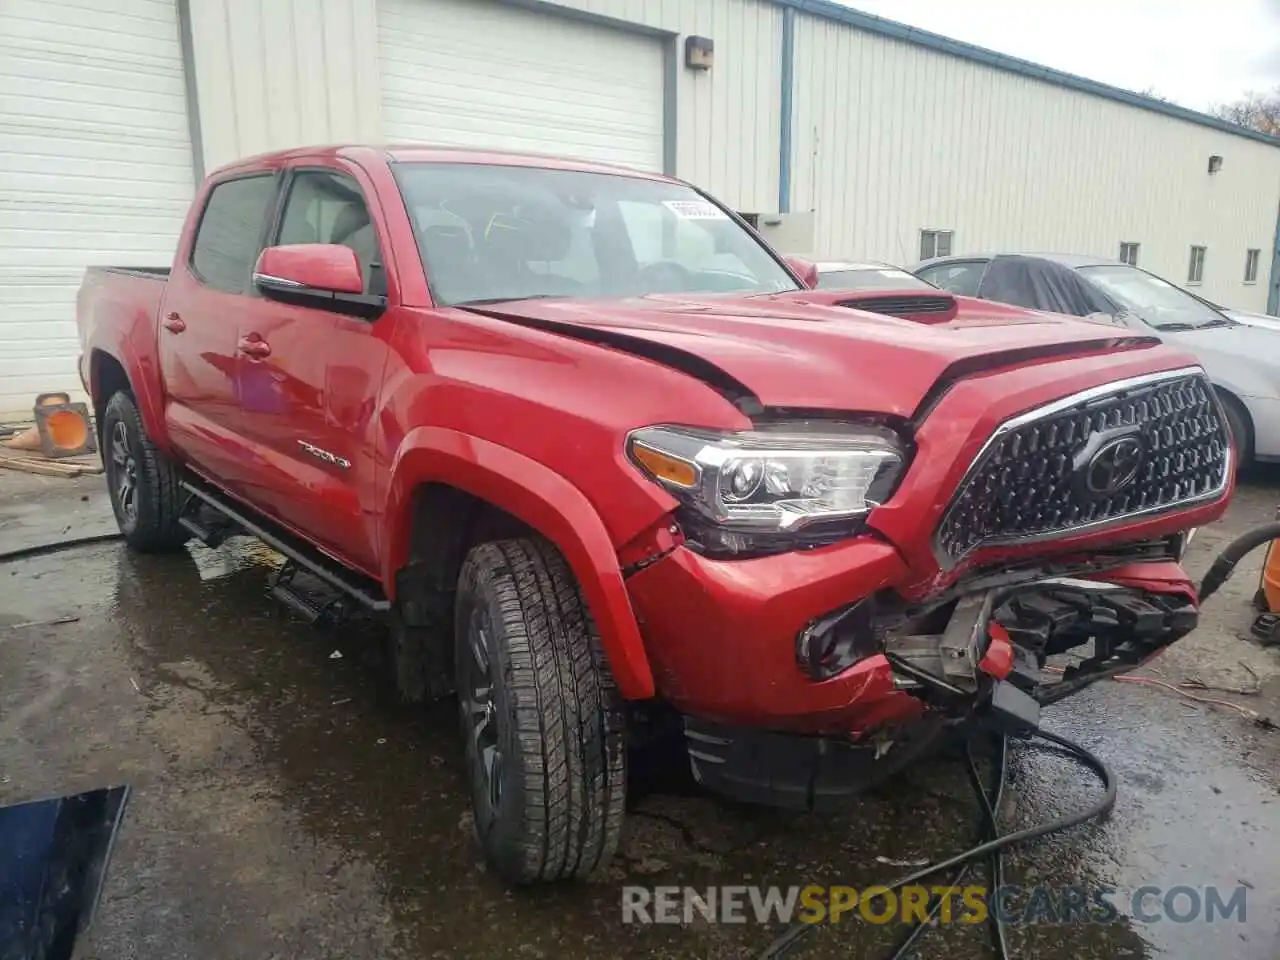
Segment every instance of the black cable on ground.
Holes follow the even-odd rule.
[[[108,534],[94,535],[47,543],[0,553],[0,563],[16,562],[75,548],[102,543],[119,541],[123,536],[117,532]]]
[[[1250,530],[1230,543],[1216,558],[1199,586],[1198,593],[1201,604],[1221,587],[1232,574],[1239,561],[1251,551],[1268,542],[1280,538],[1280,522],[1273,522]]]
[[[998,760],[993,775],[995,798],[993,807],[986,789],[982,784],[969,744],[966,744],[966,763],[971,782],[983,805],[983,819],[980,840],[994,839],[999,833],[996,815],[1002,803],[1008,772],[1007,737],[1001,735],[996,738],[998,745]],[[903,960],[911,948],[924,933],[932,928],[943,905],[943,898],[939,896],[932,900],[924,921],[913,925],[888,960]],[[1000,960],[1008,960],[1002,921],[994,910],[989,915],[995,936],[995,943]],[[969,861],[961,866],[947,884],[948,889],[960,888],[977,861]],[[997,890],[1003,885],[1003,864],[998,850],[992,857],[992,887]]]
[[[996,767],[994,791],[989,791],[982,784],[971,749],[966,748],[966,760],[971,782],[984,812],[984,835],[986,839],[997,839],[1000,835],[999,816],[1008,779],[1008,737],[1001,734],[998,738],[998,760]],[[989,857],[989,889],[994,897],[988,904],[988,921],[992,932],[993,944],[998,960],[1009,960],[1009,952],[1004,923],[999,910],[998,898],[1005,885],[1004,861],[1001,850],[996,850]]]
[[[1065,830],[1105,815],[1115,806],[1117,786],[1114,776],[1104,762],[1085,747],[1050,731],[1036,729],[1031,737],[1047,741],[1060,747],[1094,771],[1105,786],[1104,796],[1085,810],[1051,822],[1017,831],[985,842],[945,860],[928,865],[889,883],[877,886],[885,892],[893,892],[939,873],[976,862],[984,857],[990,857],[1007,848]],[[816,929],[816,924],[794,922],[786,931],[767,946],[758,956],[759,960],[772,960],[789,955],[801,941]],[[884,894],[878,894],[869,899],[875,899]]]

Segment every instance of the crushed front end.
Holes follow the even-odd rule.
[[[654,560],[631,571],[628,582],[663,696],[681,712],[694,773],[706,786],[738,798],[797,809],[820,809],[844,801],[933,749],[949,732],[987,721],[1014,730],[1037,726],[1040,709],[1101,679],[1132,669],[1191,631],[1197,623],[1197,591],[1179,564],[1192,530],[1220,516],[1231,493],[1233,451],[1223,412],[1212,387],[1196,367],[1123,378],[1004,416],[977,438],[955,428],[964,411],[979,407],[982,386],[962,385],[940,400],[914,434],[915,460],[902,483],[873,514],[863,534],[843,541],[753,557],[724,558],[705,548],[691,524]],[[1025,370],[1007,377],[1008,406],[1018,403]]]

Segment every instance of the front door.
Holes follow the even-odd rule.
[[[264,511],[309,536],[345,562],[371,573],[378,570],[368,498],[375,487],[370,434],[388,352],[374,322],[322,309],[286,304],[262,298],[242,314],[238,332],[240,351],[240,431],[261,460],[251,499]],[[365,293],[385,293],[377,232],[359,184],[352,175],[336,169],[306,167],[288,173],[284,202],[270,244],[335,243],[353,248],[365,273]]]

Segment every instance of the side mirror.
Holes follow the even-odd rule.
[[[385,307],[385,298],[365,294],[363,272],[356,254],[351,248],[337,244],[293,244],[268,247],[261,252],[253,272],[253,284],[265,297],[282,302],[354,315],[373,320]]]
[[[798,257],[789,256],[784,258],[785,262],[798,277],[807,289],[816,289],[819,281],[819,272],[815,263]]]

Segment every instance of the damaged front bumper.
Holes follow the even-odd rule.
[[[813,734],[779,731],[685,715],[685,735],[695,777],[707,788],[747,801],[800,810],[832,809],[890,776],[936,747],[946,736],[984,723],[1014,734],[1038,727],[1041,709],[1098,681],[1133,669],[1196,627],[1198,617],[1194,587],[1176,562],[1149,562],[1116,568],[1096,577],[1052,576],[992,586],[940,603],[901,610],[881,619],[877,637],[883,651],[861,662],[888,677],[888,686],[867,683],[862,713],[883,719],[852,733]]]

